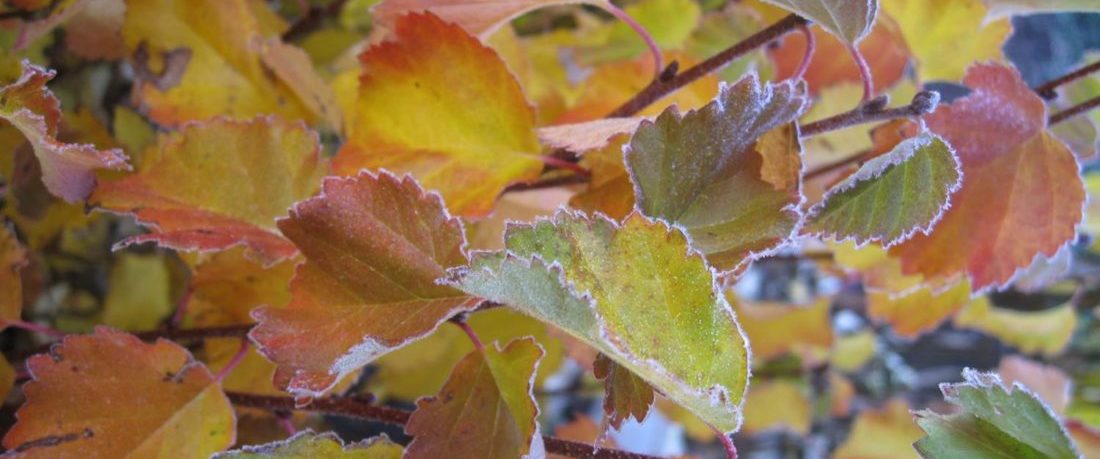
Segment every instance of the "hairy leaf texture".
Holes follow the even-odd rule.
[[[813,235],[840,240],[852,239],[858,244],[876,241],[885,246],[890,246],[907,239],[917,232],[929,234],[950,204],[951,195],[961,186],[963,179],[958,159],[951,147],[938,136],[923,133],[897,144],[892,151],[867,162],[856,172],[827,192],[820,203],[810,209],[805,232]]]
[[[377,357],[429,334],[455,313],[472,308],[479,302],[455,288],[435,284],[448,268],[466,265],[465,238],[460,220],[448,215],[438,195],[424,191],[409,175],[401,179],[385,171],[376,174],[365,171],[356,177],[326,179],[319,196],[295,204],[287,218],[279,219],[279,228],[306,257],[291,283],[291,303],[284,308],[261,307],[252,313],[259,323],[250,333],[262,353],[277,364],[276,385],[301,398],[318,396],[334,386],[340,378],[355,371]]]
[[[534,111],[527,103],[518,82],[495,52],[454,24],[449,24],[429,13],[415,13],[398,18],[394,39],[372,47],[360,56],[363,69],[347,141],[334,160],[335,171],[342,175],[353,175],[363,168],[383,168],[399,173],[411,173],[428,189],[438,190],[452,212],[464,216],[483,216],[489,213],[498,195],[508,184],[536,179],[544,167],[538,156],[541,149],[535,131]]]
[[[653,122],[643,122],[624,151],[627,168],[634,183],[638,209],[647,216],[659,218],[683,227],[691,237],[692,246],[706,255],[709,262],[722,270],[731,270],[751,257],[764,253],[785,243],[795,230],[801,217],[798,207],[802,200],[800,180],[796,178],[779,183],[767,175],[769,162],[792,164],[787,170],[801,171],[801,152],[798,141],[757,144],[763,135],[796,119],[808,102],[803,84],[791,82],[761,84],[753,73],[732,85],[722,87],[716,99],[700,109],[682,115],[674,108],[667,109]],[[776,135],[787,137],[798,133],[779,131]],[[773,148],[785,144],[789,148]]]
[[[628,215],[621,226],[601,216],[590,217],[563,211],[551,219],[512,226],[506,232],[506,251],[479,254],[470,267],[451,271],[450,281],[469,293],[509,305],[557,327],[592,346],[672,399],[723,431],[736,431],[741,423],[740,407],[748,382],[748,347],[732,310],[715,285],[715,274],[705,263],[701,255],[689,247],[686,235],[680,230],[637,213]]]
[[[236,419],[229,401],[207,368],[194,360],[186,349],[164,339],[150,345],[129,334],[99,326],[93,335],[68,336],[49,353],[33,356],[27,363],[32,380],[23,387],[28,401],[16,412],[17,422],[3,439],[4,448],[20,452],[19,457],[32,458],[82,457],[91,459],[131,457],[175,459],[204,459],[234,443]]]

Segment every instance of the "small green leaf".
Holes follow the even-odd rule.
[[[804,83],[789,82],[761,84],[754,73],[729,86],[723,86],[715,100],[701,108],[682,115],[674,108],[667,109],[653,122],[643,121],[624,151],[625,161],[636,191],[638,209],[647,216],[659,218],[682,227],[690,234],[693,247],[704,253],[711,264],[722,270],[732,270],[748,259],[770,251],[788,240],[801,218],[798,207],[802,200],[800,179],[776,180],[782,170],[801,170],[801,153],[796,131],[794,141],[758,143],[762,136],[795,120],[807,104]],[[781,145],[791,146],[786,150],[775,149]]]
[[[891,152],[868,161],[854,174],[830,190],[819,203],[809,211],[808,233],[841,241],[850,239],[860,244],[875,240],[888,247],[906,239],[917,231],[930,232],[949,205],[951,194],[961,186],[962,176],[958,159],[949,145],[939,137],[928,133],[923,133],[898,144]]]
[[[1017,384],[1011,389],[1006,388],[997,375],[982,373],[967,368],[963,373],[965,382],[940,385],[946,401],[961,408],[960,413],[943,415],[927,410],[915,413],[917,424],[928,434],[913,445],[924,459],[957,458],[982,459],[1006,458],[1019,459],[1072,459],[1081,457],[1061,424],[1049,407],[1022,385]]]
[[[741,423],[741,406],[748,378],[748,346],[730,306],[715,284],[715,275],[699,253],[689,247],[686,235],[676,228],[634,212],[620,226],[603,216],[594,217],[562,211],[551,219],[508,227],[505,237],[507,251],[477,255],[470,268],[451,269],[448,281],[466,292],[509,305],[585,341],[671,399],[723,431],[736,431]]]
[[[877,14],[879,0],[764,0],[800,15],[811,20],[829,32],[851,44],[857,43],[869,33]]]
[[[338,436],[331,432],[315,433],[311,430],[305,430],[285,440],[254,446],[246,446],[241,449],[229,451],[215,455],[212,459],[306,459],[313,458],[336,459],[401,459],[403,452],[403,448],[389,439],[385,434],[345,446]]]

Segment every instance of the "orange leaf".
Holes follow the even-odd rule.
[[[20,320],[23,302],[22,287],[22,280],[19,272],[27,263],[27,252],[19,243],[15,236],[11,231],[0,224],[0,324],[10,320]]]
[[[905,401],[900,399],[891,399],[883,407],[862,412],[856,419],[849,436],[834,454],[837,459],[886,459],[919,458],[911,444],[923,436],[920,428],[916,425]]]
[[[90,458],[204,458],[233,444],[236,420],[231,405],[207,368],[195,361],[184,348],[164,339],[147,345],[132,335],[100,326],[93,335],[69,336],[49,353],[34,356],[26,362],[33,379],[23,388],[27,401],[16,414],[18,421],[4,437],[3,447],[23,453],[18,457],[33,458],[85,457]]]
[[[126,157],[119,149],[99,150],[89,144],[69,144],[58,141],[57,137],[61,118],[60,101],[46,88],[46,82],[54,77],[56,72],[37,67],[24,60],[22,74],[17,81],[0,89],[0,117],[8,121],[21,132],[32,146],[42,170],[42,180],[51,193],[71,203],[85,199],[96,183],[94,169],[129,170]]]
[[[532,338],[513,340],[501,350],[495,344],[483,350],[474,350],[457,364],[447,382],[436,396],[418,400],[416,409],[405,428],[405,432],[415,437],[407,449],[405,457],[410,459],[452,457],[463,458],[510,459],[520,457],[541,457],[545,454],[536,420],[539,410],[532,393],[535,371],[544,351]]]
[[[535,114],[526,101],[518,82],[494,51],[460,28],[428,13],[404,15],[397,22],[395,40],[374,46],[360,56],[363,67],[358,100],[353,113],[347,140],[334,161],[335,171],[342,175],[353,175],[363,168],[384,168],[400,173],[412,173],[426,188],[438,190],[452,211],[462,216],[483,216],[490,211],[496,198],[509,183],[536,179],[544,168],[538,156],[540,149],[535,132]]]
[[[826,351],[833,343],[833,335],[829,313],[830,302],[828,298],[823,298],[808,306],[803,306],[767,303],[755,304],[731,299],[731,304],[734,304],[738,319],[751,343],[754,360],[766,360],[791,352],[796,352],[801,355],[812,354],[816,351]]]
[[[632,417],[639,422],[645,419],[654,401],[654,390],[645,380],[633,373],[628,369],[617,364],[613,360],[601,353],[597,357],[594,363],[594,372],[597,379],[604,380],[605,386],[605,395],[603,407],[611,425],[617,429],[621,427],[623,423]]]
[[[459,25],[471,34],[485,40],[494,34],[502,25],[524,13],[547,6],[575,3],[587,3],[598,5],[602,2],[598,0],[422,0],[385,0],[373,7],[372,12],[376,24],[392,29],[401,16],[411,13],[428,12],[448,22]]]
[[[109,210],[133,215],[154,232],[129,238],[119,245],[149,242],[180,250],[216,251],[243,244],[253,256],[270,264],[293,255],[297,251],[291,243],[276,233],[275,219],[283,215],[291,204],[313,194],[329,167],[320,152],[317,136],[300,123],[290,123],[271,117],[261,117],[246,121],[237,121],[219,117],[207,121],[188,123],[181,131],[163,135],[155,147],[145,153],[147,165],[137,173],[117,181],[102,183],[90,200]]]
[[[1046,109],[1041,99],[1035,95],[1014,69],[996,64],[983,64],[970,68],[964,81],[972,90],[969,95],[939,109],[925,118],[929,127],[956,148],[963,172],[963,183],[941,221],[929,235],[917,234],[911,239],[891,248],[891,254],[900,257],[905,274],[921,273],[934,284],[943,285],[967,275],[974,291],[1003,286],[1011,281],[1017,271],[1030,265],[1037,255],[1052,256],[1065,244],[1074,240],[1086,195],[1076,159],[1068,148],[1046,131]]]
[[[478,301],[453,288],[435,284],[448,268],[466,265],[465,240],[459,219],[448,216],[438,195],[427,193],[409,176],[400,179],[387,172],[376,174],[365,172],[354,178],[327,178],[319,196],[295,204],[288,218],[279,220],[279,228],[302,252],[308,261],[300,265],[291,285],[291,303],[285,308],[262,307],[252,313],[259,323],[250,334],[265,356],[277,363],[276,384],[298,397],[316,396],[331,388],[338,380],[377,357],[431,333],[438,325],[456,313],[474,307]]]

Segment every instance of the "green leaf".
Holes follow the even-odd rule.
[[[963,373],[965,382],[940,385],[946,401],[961,408],[960,413],[943,415],[927,410],[915,413],[917,424],[928,434],[913,445],[925,459],[956,458],[984,459],[988,458],[1039,459],[1071,459],[1081,457],[1053,412],[1029,390],[1018,383],[1011,389],[1006,388],[997,375],[982,373],[967,368]]]
[[[598,349],[616,363],[645,380],[670,399],[686,407],[707,422],[724,431],[736,431],[741,423],[741,407],[749,374],[747,343],[729,304],[715,285],[715,275],[699,253],[689,247],[687,236],[678,229],[635,212],[626,217],[621,226],[603,216],[592,217],[563,210],[550,219],[508,227],[505,235],[506,251],[478,254],[470,268],[451,269],[448,281],[466,292],[511,306],[538,319],[554,325]]]
[[[903,141],[888,153],[870,160],[855,173],[826,193],[821,202],[810,209],[807,232],[818,237],[826,237],[841,241],[850,239],[860,244],[875,240],[887,247],[907,239],[918,230],[928,235],[950,203],[950,196],[961,186],[962,178],[959,161],[951,147],[939,137],[929,133],[922,133],[917,136]]]
[[[768,3],[774,4],[811,20],[816,24],[850,44],[857,43],[868,34],[875,20],[878,9],[878,0],[763,0]]]
[[[307,429],[285,440],[254,446],[246,446],[242,449],[229,451],[215,455],[212,459],[306,459],[313,458],[336,459],[401,459],[404,448],[389,439],[385,434],[345,446],[338,436],[330,431],[319,434]]]
[[[797,139],[789,150],[776,150],[770,146],[789,142],[769,142],[769,148],[753,148],[763,135],[796,119],[808,103],[804,83],[785,82],[761,85],[754,73],[732,85],[722,87],[716,99],[700,109],[682,115],[674,108],[667,109],[653,122],[643,122],[624,151],[628,171],[635,186],[638,209],[647,216],[659,218],[683,227],[690,234],[693,247],[704,253],[710,263],[723,270],[733,269],[749,258],[763,254],[781,245],[790,238],[801,217],[798,207],[802,200],[800,179],[789,180],[781,186],[763,174],[774,169],[766,164],[794,163],[794,170],[800,170],[801,155]]]

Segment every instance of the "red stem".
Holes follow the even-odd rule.
[[[1049,100],[1056,97],[1055,89],[1060,86],[1075,81],[1088,75],[1094,72],[1100,71],[1100,61],[1097,61],[1067,74],[1044,83],[1034,88],[1034,91],[1044,98]]]
[[[231,371],[242,362],[250,347],[250,341],[246,338],[242,338],[240,347],[234,356],[230,360],[216,375],[216,381],[220,384]]]
[[[55,338],[64,338],[68,333],[47,326],[31,322],[20,320],[12,320],[5,323],[10,326],[45,335]]]
[[[455,320],[451,322],[460,328],[468,337],[476,349],[480,352],[484,352],[484,346],[482,342],[476,333],[469,325],[465,320]]]
[[[722,443],[728,459],[738,459],[738,452],[734,443],[733,442],[731,437],[722,432],[715,429],[715,433]]]
[[[659,79],[660,75],[663,70],[663,60],[661,50],[652,35],[639,23],[623,10],[614,4],[609,0],[607,0],[601,3],[602,7],[608,12],[626,24],[638,34],[643,39],[653,58],[654,64],[654,79]]]
[[[805,54],[799,66],[790,79],[798,80],[803,78],[812,60],[816,46],[816,38],[808,26],[804,24],[799,27],[799,30],[805,38],[806,42]]]
[[[540,156],[540,160],[546,165],[551,167],[569,170],[574,172],[578,175],[584,177],[590,177],[591,172],[577,164],[566,160],[549,155]]]
[[[1100,107],[1100,96],[1097,96],[1059,112],[1051,115],[1048,120],[1048,125],[1053,125],[1072,118],[1076,116],[1090,111],[1095,108]]]
[[[861,79],[863,84],[863,95],[861,103],[867,103],[874,95],[874,88],[873,77],[869,66],[856,45],[848,45],[848,49],[860,72]]]
[[[178,328],[182,322],[183,318],[184,318],[193,293],[192,287],[188,286],[180,300],[179,300],[177,308],[168,325],[172,328]]]

